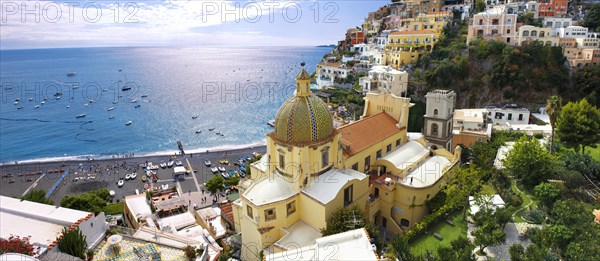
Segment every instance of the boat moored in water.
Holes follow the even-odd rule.
[[[86,117],[86,114],[80,114],[75,117],[77,118],[82,118]]]
[[[124,124],[127,126],[131,125],[133,123],[130,119],[130,121],[128,121]]]

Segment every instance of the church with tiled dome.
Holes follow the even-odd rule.
[[[386,93],[369,93],[365,98],[365,110],[360,120],[336,129],[327,105],[310,91],[311,76],[303,69],[297,74],[294,94],[282,104],[276,115],[273,131],[266,135],[267,150],[261,160],[250,165],[252,175],[239,183],[240,197],[233,204],[235,229],[242,235],[242,260],[262,260],[261,256],[272,257],[300,247],[314,245],[321,236],[320,229],[325,227],[333,212],[341,208],[357,206],[368,215],[369,221],[392,233],[399,233],[421,219],[426,214],[425,201],[436,194],[450,175],[445,175],[459,160],[460,150],[454,155],[444,149],[433,150],[426,147],[426,140],[409,140],[406,130],[410,105],[409,99]],[[365,251],[374,254],[363,259],[377,260],[375,251]]]

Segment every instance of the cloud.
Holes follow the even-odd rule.
[[[19,48],[18,45],[53,46],[59,45],[76,46],[85,45],[89,46],[124,45],[164,45],[193,43],[216,44],[231,43],[256,45],[260,43],[280,44],[285,45],[290,43],[290,36],[282,37],[274,36],[257,29],[255,23],[260,22],[282,23],[293,21],[295,12],[301,6],[294,2],[269,2],[195,1],[173,1],[140,3],[126,2],[64,2],[42,1],[1,1],[2,15],[0,22],[0,39],[5,47]],[[246,30],[229,33],[225,30],[215,33],[216,30],[205,30],[205,28],[221,26],[230,23]]]

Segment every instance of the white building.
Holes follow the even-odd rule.
[[[28,201],[23,201],[10,197],[0,196],[0,237],[7,238],[13,235],[17,235],[21,237],[31,236],[30,242],[34,245],[39,255],[53,251],[58,251],[57,240],[64,228],[71,229],[79,228],[86,237],[87,248],[93,248],[103,239],[108,226],[105,220],[106,218],[103,212],[95,216],[94,213],[60,207]]]
[[[556,37],[557,36],[561,38],[587,38],[588,30],[588,28],[580,26],[568,26],[566,27],[558,28],[554,29],[554,33]]]
[[[359,83],[363,88],[363,92],[386,91],[391,93],[397,96],[405,96],[407,91],[408,77],[408,73],[404,71],[399,71],[388,66],[383,66],[379,65],[377,66],[373,66],[369,72],[368,75],[360,78]]]
[[[436,89],[426,94],[426,113],[424,116],[424,126],[423,133],[429,144],[435,145],[440,148],[444,148],[449,151],[452,149],[452,122],[456,99],[456,93],[451,90],[446,90]]]
[[[517,45],[522,46],[534,41],[538,41],[544,45],[549,46],[559,46],[559,38],[553,35],[553,29],[545,27],[542,28],[529,25],[525,25],[518,28],[518,32],[517,39]]]
[[[553,29],[564,28],[574,25],[576,22],[571,19],[573,18],[567,17],[564,18],[560,17],[544,17],[543,25],[544,27],[548,27]]]
[[[342,79],[346,78],[349,73],[351,72],[352,68],[347,68],[345,64],[338,62],[326,62],[318,64],[317,69],[317,85],[321,88],[335,86],[335,79]]]
[[[529,123],[530,112],[528,109],[520,107],[514,104],[510,104],[502,107],[485,107],[488,111],[488,117],[492,122],[494,126],[508,127],[510,125],[523,125]]]

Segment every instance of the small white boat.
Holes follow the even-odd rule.
[[[19,98],[16,98],[15,101],[18,102],[22,99]]]
[[[89,104],[87,102],[85,105],[84,103],[84,107],[88,107]]]
[[[132,98],[131,103],[137,103],[138,101],[139,100],[133,99]]]
[[[214,168],[211,168],[211,172],[214,173],[220,172],[218,171],[220,170],[216,167],[212,167]]]
[[[219,166],[218,169],[220,172],[225,172],[226,171],[225,167]]]
[[[167,165],[164,161],[160,163],[159,166],[164,169],[165,167],[166,169]]]
[[[182,166],[183,164],[180,160],[176,160],[178,161],[175,161],[175,165],[178,166]]]
[[[116,117],[114,116],[110,116],[109,119],[114,119]]]
[[[60,100],[61,98],[61,96],[56,96],[55,98],[56,100]]]
[[[110,107],[109,109],[108,107],[108,111],[110,111],[114,110],[114,107]]]
[[[19,103],[20,102],[16,101],[15,100],[14,105],[18,105]]]
[[[132,172],[130,176],[132,180],[136,178],[137,177],[137,173],[134,172],[133,174]]]
[[[117,182],[118,187],[122,187],[124,185],[124,181],[125,180],[121,179]]]
[[[169,168],[174,167],[172,166],[176,163],[172,160],[170,160],[167,164],[167,165]]]
[[[106,92],[110,89],[102,89],[103,92]]]
[[[32,101],[33,101],[33,98],[30,98],[27,100]]]
[[[144,94],[140,97],[145,98],[149,96],[148,94]]]
[[[202,130],[196,130],[195,133],[198,134],[202,133]]]
[[[126,173],[125,178],[126,181],[131,179],[131,174],[127,174]]]
[[[77,118],[83,118],[87,116],[84,114],[80,114],[75,117]]]
[[[46,103],[47,102],[43,101],[39,104],[43,104],[42,105]]]
[[[210,160],[207,160],[203,163],[208,167],[210,167],[212,164]]]
[[[133,123],[130,119],[130,121],[128,121],[124,124],[127,126],[131,125]]]
[[[67,109],[70,108],[70,105],[67,105],[66,107]]]
[[[114,197],[116,194],[114,190],[110,190],[109,193],[110,197]]]
[[[71,72],[67,73],[68,78],[69,77],[73,77],[76,76],[76,73],[74,72]]]
[[[116,104],[118,103],[118,101],[114,101],[111,103]]]
[[[36,109],[40,108],[40,105],[35,105],[34,108]]]
[[[25,108],[23,106],[20,106],[16,108],[19,109],[19,110]]]
[[[169,184],[165,184],[161,185],[162,190],[167,190],[169,188]]]
[[[90,104],[94,102],[93,98],[92,100],[91,98],[88,102],[89,104],[90,102]]]

